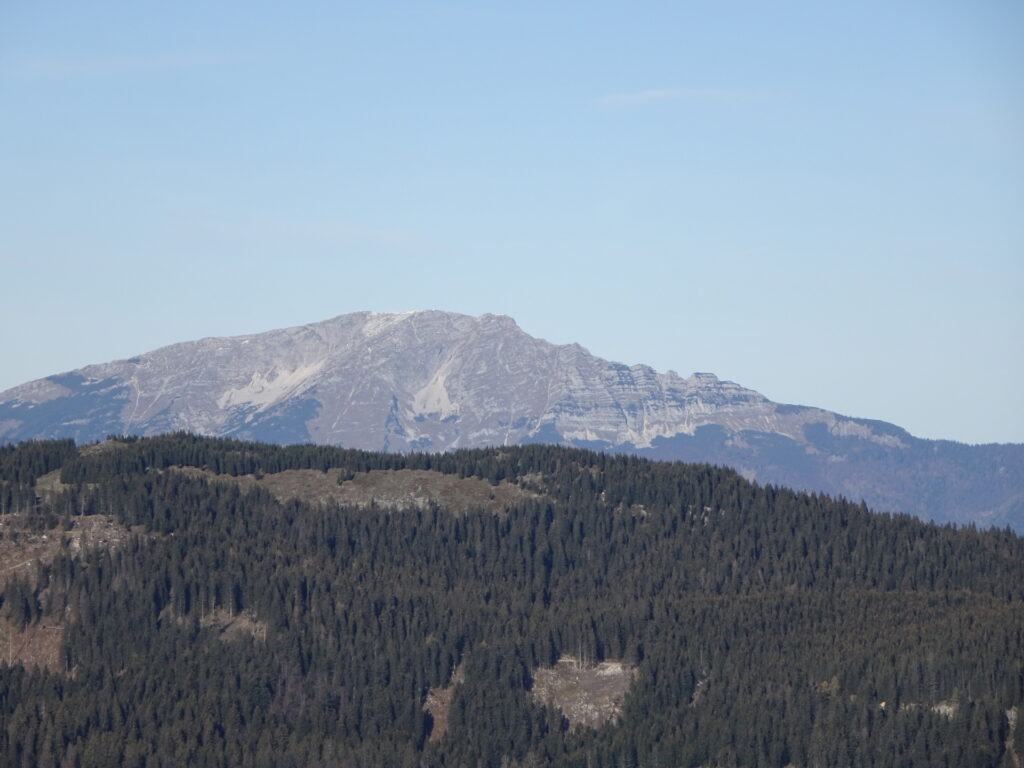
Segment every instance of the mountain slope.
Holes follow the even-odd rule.
[[[597,358],[578,345],[554,345],[524,333],[509,317],[424,311],[397,314],[355,313],[304,326],[233,338],[213,338],[173,345],[131,359],[91,366],[22,385],[0,394],[0,441],[66,437],[89,442],[113,433],[152,435],[177,430],[282,443],[312,442],[375,450],[448,450],[465,447],[543,442],[639,453],[652,458],[709,461],[734,466],[749,478],[862,499],[878,509],[909,512],[931,519],[1024,527],[1024,446],[973,446],[917,439],[892,424],[845,417],[821,409],[775,404],[758,393],[704,372],[685,378],[639,365],[631,367]]]

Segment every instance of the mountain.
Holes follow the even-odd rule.
[[[774,403],[756,392],[704,372],[685,378],[642,365],[627,366],[598,358],[579,345],[555,345],[524,333],[510,317],[490,315],[475,317],[433,310],[393,314],[359,312],[304,326],[230,338],[212,338],[172,345],[137,357],[87,367],[21,385],[0,394],[0,441],[69,437],[85,443],[113,434],[154,435],[178,430],[278,443],[317,443],[386,451],[444,451],[466,447],[556,443],[662,459],[712,462],[734,467],[750,479],[863,500],[877,510],[908,512],[930,520],[1013,526],[1024,531],[1024,445],[969,445],[920,439],[889,423],[843,416],[817,408]]]

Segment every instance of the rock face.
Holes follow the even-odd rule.
[[[918,439],[890,424],[841,416],[815,408],[775,404],[756,392],[703,372],[685,378],[639,365],[631,367],[597,358],[578,345],[554,345],[526,334],[509,317],[424,311],[395,314],[359,312],[304,326],[233,338],[211,338],[169,346],[134,358],[92,366],[30,382],[0,394],[0,442],[59,436],[89,442],[113,433],[154,434],[178,430],[280,443],[310,442],[386,451],[431,450],[543,442],[641,454],[652,458],[706,461],[730,465],[756,480],[863,499],[880,510],[910,512],[931,519],[1024,526],[1024,445],[974,446]]]

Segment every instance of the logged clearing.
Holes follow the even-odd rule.
[[[449,714],[456,687],[464,681],[465,677],[463,664],[459,664],[452,673],[449,683],[446,687],[440,687],[430,688],[423,706],[423,710],[430,714],[432,721],[432,726],[429,738],[430,743],[440,741],[447,732],[449,727]]]
[[[573,729],[580,727],[596,728],[615,721],[621,713],[622,704],[635,677],[635,669],[621,661],[607,660],[595,665],[583,665],[573,656],[562,656],[554,667],[534,670],[531,694],[536,701],[545,706],[558,708],[568,720]]]
[[[451,512],[462,514],[480,510],[501,514],[519,501],[542,498],[539,494],[505,481],[495,486],[484,479],[446,474],[431,470],[374,470],[355,474],[352,478],[339,483],[343,470],[335,468],[327,471],[309,470],[287,470],[260,476],[248,475],[241,476],[219,475],[198,468],[180,467],[176,471],[237,484],[244,489],[263,487],[282,502],[295,497],[310,503],[347,505],[365,508],[372,506],[395,511],[426,509],[433,503]]]
[[[47,617],[35,624],[30,624],[20,629],[6,618],[0,617],[0,656],[9,667],[20,662],[27,668],[38,667],[52,671],[60,671],[60,647],[62,642],[64,627],[63,623]]]
[[[188,626],[191,621],[198,619],[198,625],[202,628],[212,631],[219,640],[226,642],[250,638],[264,642],[267,634],[267,624],[257,618],[255,612],[249,609],[235,613],[223,608],[217,608],[211,611],[196,610],[192,617],[183,616],[176,613],[172,604],[167,604],[159,616],[162,621],[172,621],[181,626]]]
[[[99,442],[81,446],[78,451],[80,455],[85,456],[94,455],[118,451],[131,450],[131,444],[116,440],[107,439]]]
[[[240,639],[250,637],[262,641],[266,639],[267,627],[265,623],[258,620],[252,611],[245,611],[231,615],[227,610],[219,609],[206,615],[201,622],[201,626],[213,629],[222,640]]]
[[[50,563],[64,546],[71,553],[97,548],[113,548],[127,541],[132,532],[108,514],[70,517],[71,528],[64,531],[60,526],[42,531],[31,530],[19,514],[0,515],[0,590],[13,575],[34,577],[36,562]]]
[[[60,478],[62,470],[58,469],[37,477],[35,484],[35,489],[37,494],[44,497],[62,492],[70,486],[61,482]]]
[[[1022,768],[1024,761],[1018,751],[1016,745],[1016,731],[1018,720],[1019,706],[1014,706],[1006,711],[1006,715],[1008,726],[1005,744],[1006,754],[1010,757],[1009,764],[1014,768]]]
[[[69,530],[58,527],[41,531],[32,530],[21,515],[9,514],[0,517],[0,591],[15,575],[35,581],[37,563],[49,563],[62,551],[73,553],[96,548],[114,548],[130,538],[131,532],[109,515],[94,515],[70,518],[71,526]],[[55,671],[59,669],[59,651],[65,625],[55,617],[46,616],[39,621],[21,628],[4,617],[0,618],[0,656],[9,665],[20,662],[27,667],[37,666]]]

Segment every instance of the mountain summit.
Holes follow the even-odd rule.
[[[879,510],[908,512],[934,520],[1024,526],[1024,445],[974,446],[918,439],[892,424],[842,416],[816,408],[776,404],[758,393],[704,372],[686,377],[602,360],[578,345],[555,345],[524,333],[510,317],[487,314],[479,317],[436,311],[400,313],[354,313],[303,326],[238,337],[210,338],[168,346],[130,359],[95,365],[31,382],[0,393],[0,442],[62,436],[89,442],[113,433],[150,435],[179,430],[280,443],[317,443],[386,451],[444,451],[458,448],[543,442],[636,453],[653,458],[706,461],[734,466],[752,479],[862,499]]]

